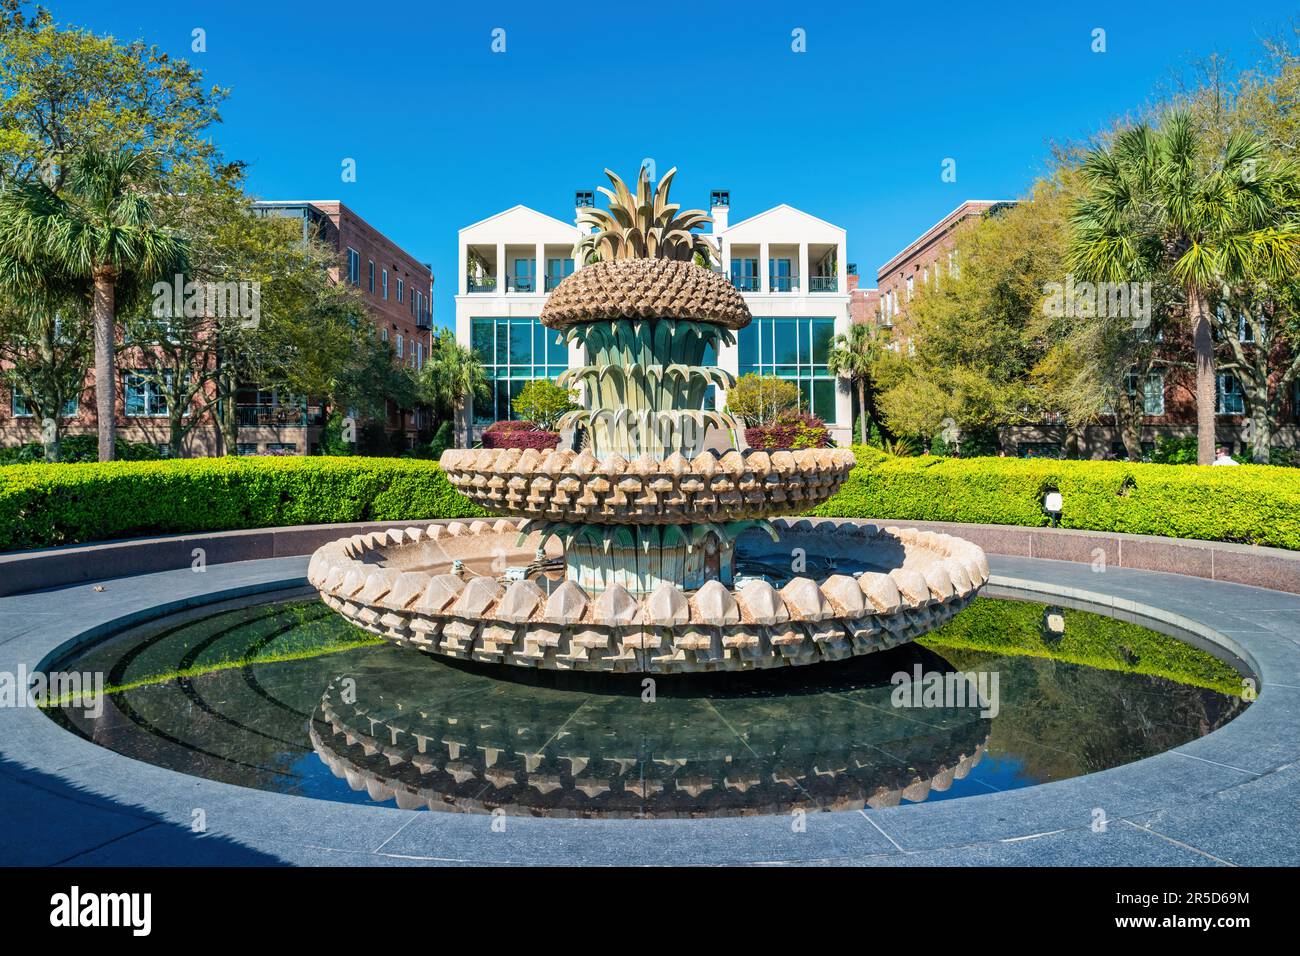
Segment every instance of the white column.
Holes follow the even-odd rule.
[[[840,294],[848,294],[847,279],[846,244],[841,241],[837,246],[836,252],[837,274],[837,292]]]
[[[545,268],[545,248],[544,243],[537,243],[535,249],[534,284],[535,292],[544,293],[545,289],[544,266]]]
[[[760,281],[760,291],[767,294],[770,290],[769,267],[769,247],[766,241],[760,243],[759,258],[758,266]]]
[[[724,276],[730,279],[731,275],[731,252],[730,241],[724,237],[720,237],[719,241],[720,245],[720,263]]]
[[[799,245],[799,276],[798,280],[800,293],[805,295],[811,292],[808,245],[806,242],[801,241]]]
[[[507,265],[505,260],[506,254],[506,245],[502,242],[498,242],[496,247],[497,265],[497,279],[496,294],[501,294],[505,292],[507,288]]]
[[[459,243],[459,267],[458,290],[458,295],[464,295],[468,294],[468,262],[467,245],[463,241]]]
[[[836,376],[836,432],[834,436],[837,442],[843,445],[849,443],[850,435],[853,426],[852,413],[852,382],[848,379]],[[847,300],[835,318],[834,330],[836,335],[847,334],[851,320]],[[844,275],[841,257],[840,276]],[[839,289],[843,291],[844,286],[842,284]],[[841,277],[840,282],[844,281]]]

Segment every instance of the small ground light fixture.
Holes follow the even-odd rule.
[[[1063,497],[1059,491],[1050,491],[1046,493],[1043,502],[1044,509],[1052,518],[1053,526],[1059,525],[1060,518],[1063,508]]]

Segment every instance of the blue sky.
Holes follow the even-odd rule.
[[[223,2],[54,0],[55,17],[125,39],[142,37],[203,67],[210,80],[233,89],[215,137],[228,156],[250,162],[250,188],[262,199],[341,199],[435,270],[435,321],[452,321],[457,229],[520,202],[569,220],[574,189],[601,186],[604,166],[632,177],[644,156],[680,169],[673,196],[686,207],[706,205],[710,188],[731,189],[733,222],[785,201],[848,229],[848,257],[869,285],[883,262],[963,199],[1019,197],[1043,170],[1051,141],[1084,137],[1143,103],[1175,73],[1215,50],[1246,67],[1260,56],[1260,40],[1285,27],[1296,6],[1275,0],[1062,4],[1033,1],[867,6],[828,3],[664,4],[483,3],[353,2]],[[342,159],[356,159],[357,182],[341,182]],[[190,52],[193,29],[206,30],[207,52]],[[1093,28],[1106,30],[1106,53],[1091,52]],[[943,159],[956,159],[957,182],[941,181]],[[806,53],[791,52],[793,29],[805,30]],[[493,29],[505,29],[505,53],[491,52]]]

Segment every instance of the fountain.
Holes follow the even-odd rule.
[[[669,202],[670,170],[653,190],[644,168],[634,193],[608,169],[610,211],[590,210],[574,257],[585,264],[554,290],[541,314],[542,324],[584,347],[589,364],[566,373],[565,381],[586,386],[587,408],[568,414],[562,425],[583,435],[581,450],[453,449],[439,463],[456,490],[503,518],[358,535],[325,545],[311,559],[308,578],[327,604],[371,633],[427,652],[479,661],[556,669],[665,673],[754,669],[842,659],[898,645],[940,625],[970,601],[989,576],[987,561],[977,546],[950,535],[850,523],[768,520],[773,515],[801,512],[831,497],[855,463],[851,450],[822,448],[762,451],[741,447],[743,432],[729,414],[703,408],[710,388],[730,388],[733,378],[705,361],[752,320],[744,298],[724,276],[708,267],[714,250],[695,229],[710,219]],[[721,432],[729,438],[726,449],[707,447]]]

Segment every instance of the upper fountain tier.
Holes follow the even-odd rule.
[[[734,331],[747,326],[753,317],[741,294],[732,283],[719,273],[687,261],[642,258],[601,261],[582,268],[565,279],[551,295],[541,313],[540,322],[551,328],[564,331],[585,323],[643,319],[685,320],[716,325]]]

